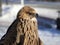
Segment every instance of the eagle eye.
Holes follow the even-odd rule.
[[[27,14],[32,15],[32,13],[28,12],[27,13]]]
[[[32,13],[29,13],[29,15],[32,15]]]

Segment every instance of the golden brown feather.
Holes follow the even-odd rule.
[[[36,11],[32,8],[28,6],[25,6],[18,12],[16,20],[14,21],[8,29],[6,34],[2,37],[0,41],[0,45],[42,45],[42,43],[38,35],[38,30],[36,16]]]

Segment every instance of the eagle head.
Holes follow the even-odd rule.
[[[25,6],[18,12],[17,18],[23,18],[23,19],[32,19],[32,20],[35,19],[38,15],[35,10],[29,6]],[[32,19],[32,18],[34,18]]]

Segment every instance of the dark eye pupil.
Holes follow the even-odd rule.
[[[31,13],[28,14],[31,15]]]

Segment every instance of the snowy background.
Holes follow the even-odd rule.
[[[37,18],[38,22],[38,32],[39,36],[44,44],[45,45],[60,45],[60,31],[56,29],[56,25],[55,21],[58,16],[58,11],[57,13],[58,10],[57,9],[53,9],[41,8],[33,7],[37,12],[38,13],[40,17]],[[2,15],[5,15],[1,17],[0,18],[0,40],[1,38],[6,32],[8,28],[13,21],[14,20],[15,20],[17,13],[19,10],[20,9],[24,6],[20,5],[7,5],[3,4],[2,7]],[[44,15],[45,18],[43,18]],[[49,18],[50,18],[50,19],[49,20]]]

